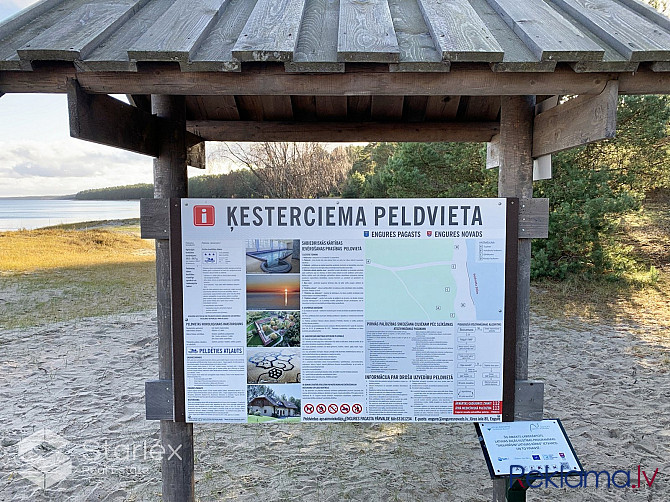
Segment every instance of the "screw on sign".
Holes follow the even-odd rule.
[[[344,404],[340,405],[340,412],[343,414],[348,414],[350,410],[350,406],[347,404]]]
[[[336,414],[338,411],[338,405],[336,404],[331,404],[328,406],[328,410],[330,414]]]
[[[317,413],[322,414],[324,414],[326,411],[326,407],[325,405],[320,403],[320,404],[317,405],[316,408]]]
[[[363,409],[361,405],[359,404],[354,404],[352,407],[352,409],[353,413],[358,414],[360,414],[361,413]]]
[[[314,411],[314,406],[311,404],[306,404],[304,407],[304,412],[307,414],[312,414]]]

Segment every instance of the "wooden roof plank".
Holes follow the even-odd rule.
[[[54,60],[73,61],[86,56],[141,8],[148,0],[115,0],[106,2],[84,4],[71,12],[54,25],[42,32],[16,51],[22,59],[31,60]]]
[[[549,60],[564,61],[568,62],[590,60],[602,60],[604,53],[603,49],[575,28],[543,0],[525,0],[521,2],[517,0],[488,0],[488,2],[538,58],[543,61]]]
[[[338,27],[338,62],[364,62],[399,63],[399,48],[387,0],[340,0],[340,11]]]
[[[150,0],[141,10],[125,23],[103,43],[98,46],[87,56],[83,60],[74,61],[77,68],[82,71],[137,71],[136,61],[131,61],[128,54],[127,48],[132,46],[143,34],[148,31],[156,20],[171,7],[175,0]]]
[[[290,96],[283,95],[285,96],[261,96],[261,100],[263,111],[263,120],[270,120],[274,121],[279,120],[285,121],[293,119],[293,113],[292,104]]]
[[[460,100],[460,96],[429,96],[426,106],[425,121],[436,121],[453,120],[456,116],[459,108]]]
[[[649,5],[638,0],[617,0],[623,5],[639,14],[654,23],[659,25],[669,31],[670,31],[670,19]]]
[[[179,0],[171,5],[141,37],[128,48],[128,55],[131,60],[144,61],[177,61],[184,62],[188,61],[192,53],[198,48],[221,13],[226,7],[230,0]]]
[[[293,72],[345,72],[345,64],[337,61],[337,46],[340,3],[339,0],[307,0],[305,6],[303,17],[292,62],[285,63],[286,71]]]
[[[493,35],[467,0],[417,0],[435,43],[441,53],[443,59],[448,61],[481,62],[498,62],[503,60],[504,51]]]
[[[504,55],[502,61],[491,64],[493,71],[518,72],[550,72],[555,69],[556,61],[549,60],[543,61],[531,51],[513,30],[496,12],[485,0],[470,0],[471,4],[488,29],[493,35],[504,51]]]
[[[240,117],[235,100],[233,96],[186,96],[187,110],[192,110],[192,116],[197,117],[202,117],[206,120],[239,120]]]
[[[232,55],[232,51],[256,5],[256,0],[231,0],[223,15],[218,20],[199,48],[192,54],[189,62],[181,67],[183,71],[241,71],[241,61]]]
[[[232,56],[242,61],[292,61],[297,42],[305,4],[305,0],[258,0],[244,28],[232,50]]]
[[[372,98],[371,113],[372,120],[379,120],[383,121],[392,120],[400,120],[403,114],[404,96],[373,96]]]
[[[604,40],[630,61],[665,61],[670,60],[670,33],[638,14],[611,0],[554,0],[554,2]]]
[[[587,27],[568,13],[557,7],[557,9],[563,17],[571,23],[580,31],[604,49],[604,55],[602,61],[581,61],[570,64],[575,72],[631,72],[637,70],[639,63],[628,59],[618,52],[609,44],[595,34]]]
[[[356,120],[369,120],[371,111],[371,96],[360,95],[356,96],[347,96],[347,114],[349,119]]]
[[[317,121],[316,104],[316,96],[291,96],[291,102],[293,110],[293,114],[296,121]]]
[[[0,70],[31,70],[30,62],[21,61],[16,51],[29,41],[59,21],[71,10],[83,4],[86,0],[46,0],[35,4],[7,19],[0,23]]]
[[[399,63],[392,63],[389,71],[450,71],[450,61],[443,61],[441,54],[436,48],[427,25],[421,13],[417,0],[390,0],[388,1],[399,48]]]
[[[347,115],[347,98],[344,96],[316,96],[316,112],[317,118],[324,120],[345,119]]]

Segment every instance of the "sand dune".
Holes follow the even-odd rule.
[[[35,328],[0,331],[0,501],[156,501],[160,499],[160,461],[157,453],[158,423],[144,421],[144,382],[157,376],[157,346],[152,312],[90,319]],[[203,501],[220,500],[399,501],[489,501],[491,484],[472,425],[384,424],[273,424],[269,425],[207,425],[195,427],[197,498]],[[660,468],[652,489],[549,489],[530,493],[527,500],[558,501],[670,501],[670,341],[662,329],[628,324],[609,325],[532,317],[531,377],[546,381],[545,416],[561,418],[584,465],[590,469],[636,469],[639,463],[650,473]],[[72,474],[45,491],[19,475],[27,460],[18,454],[19,441],[44,427],[68,442],[58,449],[72,464]]]

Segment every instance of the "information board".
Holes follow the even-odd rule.
[[[181,199],[181,268],[183,311],[185,418],[187,422],[342,421],[412,421],[416,422],[495,421],[502,420],[506,258],[507,199],[411,199],[347,200]]]
[[[520,476],[530,473],[555,474],[580,473],[583,469],[559,419],[546,419],[539,421],[530,421],[508,422],[496,424],[477,424],[476,427],[491,477]]]

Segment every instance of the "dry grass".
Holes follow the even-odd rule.
[[[0,233],[0,327],[7,328],[30,326],[91,316],[146,310],[155,307],[155,273],[153,241],[143,241],[136,236],[138,228],[132,224],[112,225],[105,223],[95,225],[89,224],[78,225],[90,230],[77,230],[77,225],[34,230]]]

